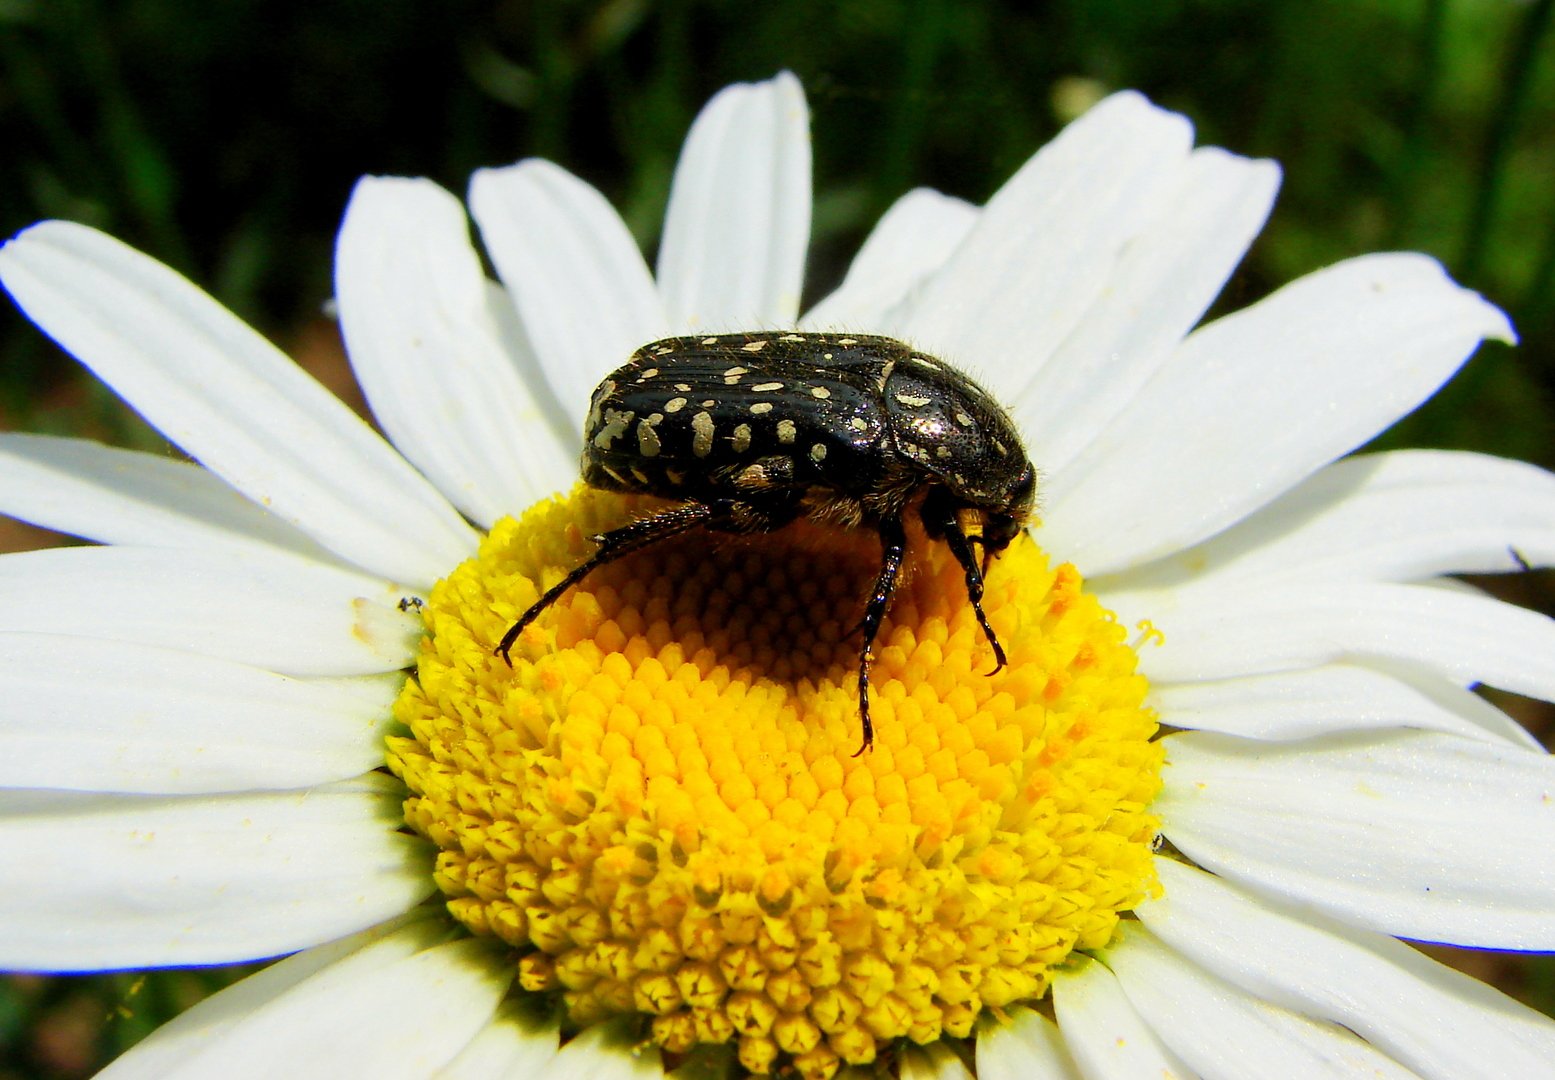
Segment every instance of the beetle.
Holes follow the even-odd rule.
[[[915,510],[929,539],[944,541],[962,569],[968,598],[996,659],[995,674],[1007,659],[981,604],[989,562],[1022,532],[1035,504],[1036,476],[1011,418],[984,389],[950,365],[890,337],[833,333],[763,331],[668,338],[645,345],[597,386],[585,421],[582,478],[590,487],[679,499],[675,507],[596,536],[596,552],[543,594],[505,633],[495,651],[511,665],[510,650],[525,627],[595,568],[696,528],[743,535],[774,531],[800,518],[876,530],[881,541],[881,563],[864,611],[857,685],[863,740],[856,757],[873,745],[868,693],[873,644],[895,590],[906,551],[905,515]],[[981,526],[969,536],[965,523]]]

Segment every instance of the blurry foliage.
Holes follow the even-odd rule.
[[[1195,119],[1202,140],[1283,161],[1287,183],[1272,223],[1226,295],[1237,306],[1306,271],[1362,251],[1392,247],[1424,250],[1511,312],[1526,342],[1518,352],[1490,346],[1462,380],[1389,441],[1472,447],[1551,461],[1555,358],[1555,103],[1549,0],[1310,0],[1306,2],[1077,0],[1046,4],[903,0],[800,0],[761,6],[722,0],[413,3],[406,0],[226,0],[0,0],[0,235],[53,215],[96,224],[184,270],[257,325],[283,336],[328,298],[332,235],[355,178],[366,172],[426,175],[459,192],[472,169],[536,154],[557,159],[603,189],[651,250],[680,141],[697,108],[720,86],[789,68],[801,75],[813,106],[817,192],[812,293],[834,284],[872,221],[905,188],[923,183],[980,201],[1086,101],[1113,88],[1134,87]],[[110,400],[14,316],[0,323],[0,414],[14,427],[116,431]]]
[[[1464,447],[1555,463],[1555,69],[1550,0],[1154,0],[977,3],[952,0],[803,0],[757,5],[732,0],[421,2],[410,0],[223,0],[0,0],[0,236],[45,217],[65,217],[101,227],[181,269],[269,334],[291,344],[329,298],[332,235],[355,178],[364,173],[424,174],[459,192],[473,169],[532,155],[554,158],[603,189],[651,251],[681,139],[700,105],[721,86],[791,68],[801,77],[812,105],[817,193],[811,296],[835,283],[876,216],[906,188],[924,183],[979,202],[1088,101],[1114,88],[1133,87],[1194,119],[1202,141],[1282,161],[1286,182],[1271,224],[1227,290],[1224,306],[1241,306],[1302,272],[1375,248],[1423,249],[1511,313],[1525,341],[1518,351],[1490,345],[1450,388],[1384,441]],[[0,982],[0,1078],[88,1072],[225,976],[191,973]],[[16,314],[0,313],[0,425],[144,443],[149,437],[110,396]],[[48,1041],[48,1031],[77,1023],[84,1009],[96,1023],[84,1065]],[[1531,991],[1550,1009],[1550,968],[1534,966]]]

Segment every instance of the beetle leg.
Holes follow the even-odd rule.
[[[982,607],[982,598],[984,594],[984,573],[991,554],[980,537],[968,538],[961,529],[953,513],[933,513],[926,499],[923,510],[925,528],[930,534],[944,540],[952,554],[964,571],[965,587],[977,619],[995,655],[996,665],[989,675],[996,674],[1008,665],[1006,655]],[[970,546],[975,542],[985,550],[981,568]]]
[[[710,529],[739,534],[757,534],[775,531],[791,523],[798,515],[801,508],[802,491],[781,489],[747,494],[736,500],[715,500],[709,504],[714,508],[707,524]]]
[[[662,513],[638,520],[591,538],[598,546],[595,553],[542,595],[506,632],[495,650],[511,666],[510,649],[524,629],[567,591],[596,569],[634,552],[698,527],[737,533],[757,533],[777,530],[793,519],[799,508],[798,493],[777,492],[766,498],[738,500],[723,499],[688,503]]]
[[[730,512],[727,503],[690,503],[628,524],[592,538],[598,546],[596,552],[546,592],[507,630],[495,650],[511,666],[510,649],[524,629],[568,590],[597,568],[627,555],[694,528],[709,524]]]
[[[982,551],[979,570],[982,578],[986,580],[995,552],[991,550],[982,536],[967,537],[969,543],[975,543]]]
[[[897,518],[883,518],[878,527],[882,550],[882,560],[874,589],[867,604],[861,626],[863,635],[858,677],[858,694],[863,733],[862,746],[853,756],[858,757],[872,746],[873,734],[868,701],[869,675],[873,660],[872,648],[882,621],[893,596],[906,549],[906,537],[901,521]]]

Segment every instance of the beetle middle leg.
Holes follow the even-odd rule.
[[[906,547],[905,531],[899,518],[886,517],[880,521],[878,528],[882,549],[881,564],[875,585],[867,604],[861,626],[863,637],[858,674],[858,694],[863,736],[861,747],[853,756],[857,757],[872,747],[873,733],[868,700],[869,677],[873,659],[872,649],[882,621],[894,594]]]

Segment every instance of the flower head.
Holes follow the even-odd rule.
[[[809,210],[807,115],[798,83],[789,76],[720,93],[697,120],[677,170],[656,275],[597,192],[539,160],[476,175],[469,204],[502,286],[485,279],[458,200],[423,181],[365,179],[341,229],[336,282],[344,338],[386,443],[260,338],[171,271],[86,228],[46,222],[0,249],[0,278],[24,311],[201,464],[34,436],[0,436],[0,510],[106,544],[5,557],[6,754],[0,756],[0,845],[8,870],[0,965],[82,971],[290,956],[168,1025],[118,1063],[122,1071],[207,1073],[274,1058],[375,1074],[525,1075],[595,1066],[656,1076],[687,1058],[825,1078],[847,1063],[887,1062],[903,1073],[1186,1072],[1353,1067],[1442,1075],[1531,1073],[1555,1055],[1555,1025],[1396,940],[1533,950],[1555,940],[1550,759],[1507,717],[1471,692],[1476,683],[1555,700],[1555,625],[1445,578],[1555,560],[1555,479],[1529,466],[1471,454],[1405,452],[1342,458],[1435,391],[1486,337],[1512,338],[1504,316],[1419,255],[1352,259],[1194,330],[1270,209],[1276,168],[1191,144],[1189,125],[1130,93],[1108,98],[1042,150],[984,207],[913,191],[881,219],[839,290],[799,314]],[[1008,405],[1041,472],[1040,521],[992,564],[983,605],[1010,659],[995,675],[956,560],[926,535],[911,535],[906,576],[874,648],[875,747],[859,756],[853,627],[881,556],[872,532],[819,521],[734,540],[691,534],[601,568],[524,630],[507,665],[493,650],[514,618],[591,553],[591,537],[653,510],[645,499],[575,487],[579,423],[596,382],[643,343],[674,334],[777,328],[884,333],[962,366]]]

